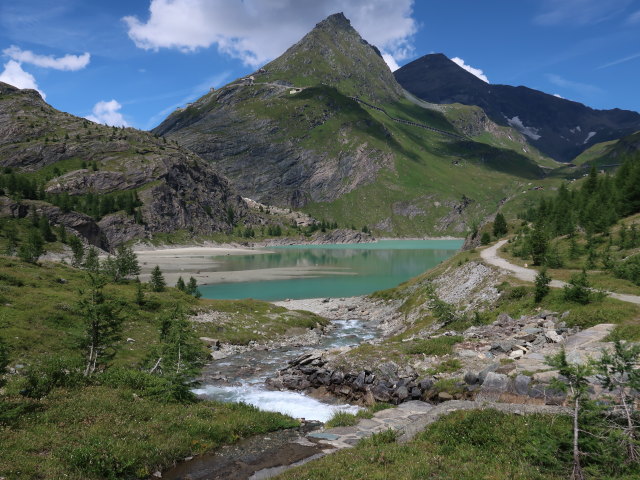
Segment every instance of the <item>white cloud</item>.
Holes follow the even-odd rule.
[[[411,39],[417,28],[416,21],[412,18],[413,0],[320,0],[305,2],[298,0],[255,0],[251,1],[205,0],[151,0],[149,18],[143,21],[134,16],[123,17],[129,36],[139,48],[150,50],[168,48],[189,52],[215,45],[220,52],[240,59],[247,65],[258,66],[282,54],[286,49],[305,35],[315,24],[331,14],[342,11],[366,40],[379,47],[391,66],[411,55],[413,50]]]
[[[597,69],[601,69],[606,68],[620,64],[638,58],[640,58],[640,52],[639,52],[632,55],[622,58],[616,60],[602,65],[598,67],[597,68]]]
[[[631,25],[640,23],[640,10],[638,10],[630,15],[627,19],[627,24]]]
[[[567,24],[581,26],[590,25],[602,22],[608,20],[624,11],[633,0],[544,0],[542,11],[534,17],[533,21],[537,24],[547,26],[562,25]]]
[[[547,74],[546,76],[551,83],[558,86],[572,90],[576,91],[584,95],[592,95],[602,93],[602,89],[596,86],[580,82],[569,80],[555,74]]]
[[[21,64],[14,60],[10,60],[4,65],[4,69],[0,75],[0,81],[7,83],[21,89],[32,89],[37,90],[44,99],[46,96],[43,91],[40,90],[33,75],[23,70]]]
[[[395,71],[400,68],[400,67],[396,61],[393,56],[387,53],[382,53],[383,58],[389,67],[392,72]]]
[[[128,126],[127,122],[119,111],[123,106],[115,100],[111,100],[109,101],[100,101],[96,103],[92,110],[92,114],[84,117],[91,121],[111,126]]]
[[[40,55],[28,50],[23,50],[13,45],[3,50],[3,54],[20,63],[28,63],[40,67],[66,71],[76,71],[84,68],[90,63],[90,54],[85,52],[81,55],[76,55],[68,54],[57,58],[50,55]]]
[[[451,58],[451,60],[465,70],[487,83],[490,83],[487,77],[481,69],[475,68],[469,65],[465,64],[464,60],[458,57]]]

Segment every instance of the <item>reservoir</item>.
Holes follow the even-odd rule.
[[[221,272],[219,283],[201,286],[200,290],[204,298],[219,299],[234,299],[251,298],[270,301],[290,299],[355,296],[393,287],[432,268],[453,255],[462,245],[463,240],[384,240],[373,243],[314,245],[299,245],[268,248],[258,253],[214,258],[217,262],[216,271]],[[228,272],[232,281],[225,281],[224,272]]]

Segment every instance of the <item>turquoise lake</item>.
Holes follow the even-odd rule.
[[[289,299],[332,297],[345,297],[368,294],[379,290],[393,287],[435,266],[453,255],[462,246],[463,240],[387,240],[368,244],[304,245],[267,248],[270,253],[264,253],[214,258],[221,261],[215,271],[230,272],[281,269],[286,269],[290,278],[277,278],[268,280],[221,283],[200,286],[204,298],[219,299],[236,299],[251,298],[271,301]]]

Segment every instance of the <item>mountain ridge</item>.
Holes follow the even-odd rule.
[[[462,68],[442,54],[428,54],[407,64],[394,72],[394,76],[405,89],[423,100],[440,104],[458,103],[479,106],[496,124],[515,127],[528,138],[529,143],[556,160],[569,162],[587,148],[596,143],[619,138],[640,129],[640,113],[621,109],[597,110],[577,102],[561,98],[524,86],[488,84]]]

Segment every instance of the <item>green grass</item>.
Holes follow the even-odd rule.
[[[453,352],[453,346],[463,340],[463,336],[441,336],[435,338],[413,341],[406,348],[406,352],[410,354],[422,354],[432,356],[442,356],[450,354]]]
[[[136,287],[133,282],[108,285],[104,289],[105,295],[118,301],[124,321],[122,338],[115,346],[115,354],[107,371],[88,382],[84,380],[56,387],[40,401],[24,397],[19,393],[26,386],[24,375],[11,375],[5,389],[0,391],[0,477],[27,479],[53,478],[86,479],[119,478],[143,478],[183,457],[207,451],[249,435],[296,426],[297,422],[283,415],[263,412],[245,405],[200,402],[180,404],[170,395],[166,378],[140,373],[139,365],[159,342],[160,318],[178,304],[189,310],[215,311],[224,321],[193,324],[196,335],[213,337],[225,341],[245,343],[253,339],[268,340],[294,329],[298,334],[327,321],[307,312],[291,311],[260,301],[228,301],[198,300],[173,288],[157,293],[145,289],[145,301],[143,307],[134,303]],[[84,324],[76,309],[80,290],[87,287],[87,273],[65,265],[44,262],[40,265],[26,264],[12,257],[0,257],[0,335],[9,348],[9,366],[24,365],[20,372],[45,364],[55,365],[58,359],[82,364],[83,351],[80,346],[84,333]],[[261,329],[259,335],[251,333],[257,328]],[[202,355],[207,353],[202,342]]]
[[[159,469],[165,468],[187,456],[203,453],[246,436],[296,426],[297,422],[281,414],[262,412],[251,406],[213,402],[203,402],[188,405],[159,403],[136,395],[132,390],[96,386],[72,390],[56,390],[43,401],[28,403],[21,399],[0,399],[8,407],[21,402],[26,410],[11,426],[0,426],[2,445],[0,452],[0,477],[26,479],[45,479],[64,478],[80,480],[99,479],[146,478]]]
[[[570,445],[571,437],[570,419],[566,417],[554,417],[539,415],[515,416],[491,410],[479,411],[458,411],[443,417],[407,444],[396,444],[392,435],[363,441],[354,448],[345,450],[286,472],[281,478],[288,480],[300,479],[310,480],[335,479],[335,472],[340,472],[340,478],[345,480],[365,478],[375,480],[399,479],[480,480],[563,480],[569,477],[571,465]]]

